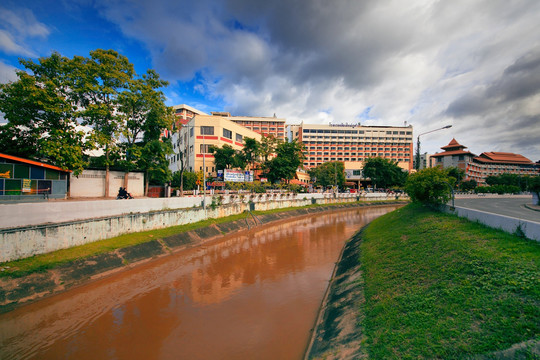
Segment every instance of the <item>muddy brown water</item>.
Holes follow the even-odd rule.
[[[375,218],[396,208],[392,206],[360,208],[309,216],[254,229],[191,248],[26,306],[0,316],[0,359],[301,359],[311,335],[311,331],[335,264],[345,241],[363,226]]]

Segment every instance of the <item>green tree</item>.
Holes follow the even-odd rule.
[[[462,181],[459,187],[460,187],[461,190],[465,191],[469,191],[474,190],[477,186],[477,182],[474,180],[468,180],[466,181]]]
[[[178,171],[173,174],[172,185],[172,186],[177,187],[179,187],[182,183],[183,185],[185,190],[192,190],[196,189],[197,185],[196,183],[197,181],[197,173],[186,171],[185,170],[182,174]],[[183,177],[182,181],[180,177],[181,176]]]
[[[448,176],[454,178],[455,180],[455,186],[457,187],[461,183],[465,176],[465,172],[464,170],[457,167],[449,167],[445,169],[445,170]]]
[[[126,57],[113,50],[106,50],[98,49],[90,52],[90,58],[75,57],[73,70],[77,77],[73,87],[82,108],[80,114],[83,119],[83,125],[93,126],[94,136],[97,144],[104,149],[105,155],[106,176],[105,181],[105,196],[108,198],[109,168],[112,163],[110,153],[118,150],[119,137],[123,128],[123,115],[120,110],[119,94],[125,91],[129,91],[129,85],[135,75],[133,66]]]
[[[162,129],[170,128],[174,119],[174,114],[172,109],[165,106],[165,95],[158,89],[169,85],[166,81],[161,80],[158,74],[153,70],[148,70],[146,74],[139,78],[129,81],[127,90],[122,92],[118,96],[119,112],[123,122],[122,135],[125,141],[121,146],[124,155],[120,165],[126,170],[124,181],[124,185],[127,189],[128,183],[128,172],[134,169],[141,160],[140,156],[153,156],[158,164],[164,153],[142,152],[140,147],[148,143],[159,139]],[[145,159],[144,163],[153,163],[152,159]],[[166,151],[166,147],[162,147],[162,151]]]
[[[419,202],[434,205],[444,204],[448,202],[451,197],[451,189],[454,179],[449,177],[448,176],[445,170],[438,167],[426,168],[408,176],[405,186],[405,190],[413,202]]]
[[[286,180],[287,184],[295,176],[297,169],[302,166],[304,157],[303,150],[304,152],[304,145],[295,140],[291,142],[284,142],[279,144],[276,148],[276,157],[273,158],[265,163],[265,169],[266,177],[273,183],[282,180]]]
[[[363,171],[364,177],[370,178],[373,183],[376,187],[386,188],[394,186],[403,186],[407,178],[407,173],[397,165],[397,162],[380,157],[372,157],[374,158],[369,158],[364,162]]]
[[[0,84],[0,110],[9,122],[4,126],[0,127],[0,151],[9,154],[48,162],[65,169],[73,170],[75,175],[79,174],[87,164],[83,152],[91,148],[93,144],[83,131],[77,127],[78,107],[78,101],[76,95],[73,91],[73,61],[55,52],[48,57],[40,58],[37,63],[30,60],[20,60],[21,65],[25,67],[28,71],[17,71],[18,80],[5,84]]]
[[[242,150],[244,159],[245,159],[246,163],[250,165],[249,171],[255,169],[255,163],[258,162],[261,150],[261,145],[257,140],[253,138],[245,137],[244,140],[244,146]]]
[[[228,169],[239,168],[244,169],[246,165],[246,162],[241,151],[237,151],[229,145],[225,144],[221,148],[214,146],[210,146],[209,151],[214,154],[214,163],[217,169],[221,170]]]
[[[163,185],[165,183],[169,182],[172,178],[172,174],[168,166],[169,163],[166,155],[172,153],[172,147],[169,139],[163,141],[157,140],[152,140],[140,145],[140,153],[139,160],[137,164],[138,169],[143,170],[145,174],[146,183],[145,188],[145,194],[146,196],[149,184]]]
[[[321,186],[325,188],[331,185],[336,185],[340,188],[344,187],[345,182],[344,163],[342,162],[326,162],[321,164],[314,168],[311,168],[308,172],[315,186]]]
[[[271,155],[275,153],[278,145],[282,143],[282,140],[270,134],[271,135],[263,135],[260,142],[260,155],[263,159],[263,165],[268,162]]]

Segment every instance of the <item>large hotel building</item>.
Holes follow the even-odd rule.
[[[396,161],[401,168],[408,171],[412,170],[413,160],[413,129],[411,125],[402,127],[382,126],[342,125],[317,125],[303,123],[297,126],[291,126],[292,137],[302,142],[306,148],[304,167],[309,168],[315,167],[325,162],[334,161],[341,161],[345,163],[345,169],[353,169],[358,170],[362,168],[364,160],[371,157],[381,157]]]

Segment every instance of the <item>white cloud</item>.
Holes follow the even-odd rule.
[[[8,54],[35,57],[35,53],[25,42],[30,38],[46,38],[51,33],[47,26],[37,20],[31,10],[23,8],[13,9],[7,9],[0,6],[0,50]]]
[[[538,97],[540,92],[536,68],[530,65],[540,41],[538,35],[539,1],[533,0],[426,1],[355,1],[331,2],[320,0],[254,2],[247,0],[181,2],[133,0],[128,5],[122,0],[102,2],[100,8],[105,17],[119,26],[126,35],[143,41],[151,53],[158,72],[173,82],[191,80],[197,73],[203,80],[198,86],[208,98],[223,98],[232,114],[251,115],[276,115],[295,122],[357,121],[361,117],[366,124],[402,125],[405,120],[413,125],[415,135],[451,123],[451,129],[431,134],[423,140],[422,149],[433,153],[454,138],[475,152],[499,150],[521,153],[535,160],[540,159]]]

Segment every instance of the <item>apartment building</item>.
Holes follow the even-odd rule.
[[[186,124],[196,115],[209,115],[205,113],[186,104],[177,105],[173,106],[175,114],[176,120],[173,128],[178,129],[182,125]]]
[[[318,125],[301,123],[303,124],[291,126],[292,138],[301,141],[306,147],[304,168],[312,168],[329,161],[344,161],[346,173],[351,173],[360,176],[364,160],[371,157],[380,157],[395,160],[402,169],[409,171],[413,169],[413,129],[411,125],[402,127],[384,126],[363,126],[359,124],[340,124]]]
[[[221,147],[226,144],[238,150],[242,149],[244,145],[244,138],[249,137],[261,141],[261,135],[234,122],[225,117],[208,115],[200,115],[196,114],[178,130],[172,134],[173,154],[168,156],[169,162],[169,168],[173,173],[181,169],[182,158],[184,162],[184,168],[188,171],[196,172],[204,170],[207,177],[214,177],[218,174],[214,162],[214,156],[209,151],[210,146]]]
[[[217,117],[223,117],[250,130],[265,136],[272,135],[281,140],[285,140],[285,119],[275,117],[259,117],[237,116],[233,116],[228,112],[212,112],[211,114]]]
[[[520,175],[539,176],[540,174],[540,168],[533,162],[527,158],[519,154],[503,152],[485,152],[474,158],[468,163],[466,171],[466,180],[475,180],[480,185],[486,185],[486,178],[489,176],[495,176],[507,173]]]

